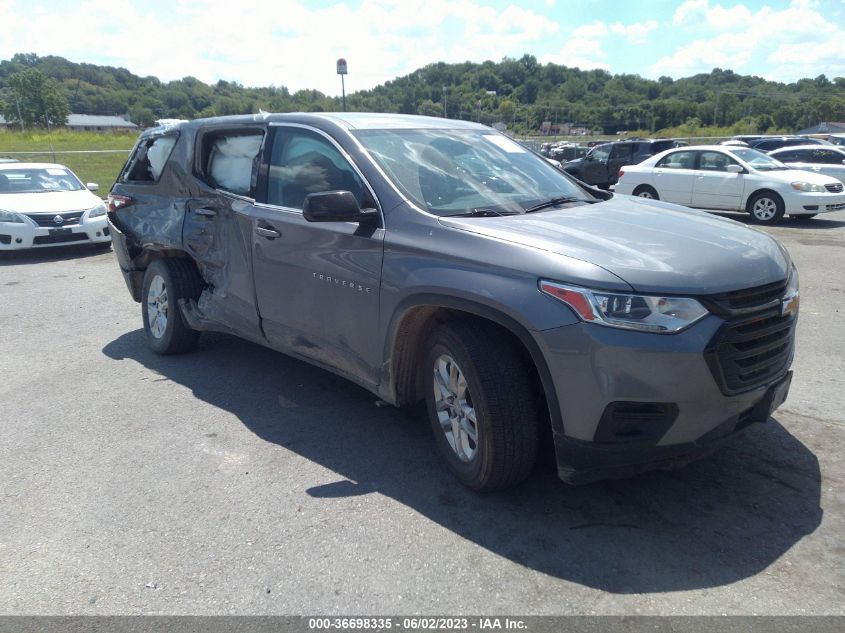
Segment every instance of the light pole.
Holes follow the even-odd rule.
[[[343,58],[339,58],[336,63],[337,73],[341,76],[342,86],[342,107],[344,112],[346,112],[345,87],[344,75],[348,74],[347,65],[347,61]]]

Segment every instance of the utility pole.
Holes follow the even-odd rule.
[[[16,105],[21,131],[23,132],[25,129],[20,107],[19,96],[16,90],[14,90]]]
[[[447,88],[444,84],[442,87],[443,99],[443,119],[447,118],[447,101],[446,92]]]

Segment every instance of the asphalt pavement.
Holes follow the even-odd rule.
[[[382,406],[372,394],[328,372],[231,336],[205,334],[195,354],[159,358],[145,346],[139,306],[130,299],[113,255],[76,247],[0,256],[0,614],[697,614],[845,614],[845,277],[845,212],[766,229],[785,243],[800,269],[802,302],[791,396],[767,423],[753,426],[713,456],[677,471],[647,474],[631,479],[570,488],[542,467],[518,489],[482,496],[461,488],[442,466],[421,411]]]

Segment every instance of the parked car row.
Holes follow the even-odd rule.
[[[638,138],[607,143],[595,146],[582,158],[569,161],[564,166],[564,170],[585,183],[603,188],[607,188],[617,182],[619,169],[626,165],[638,163],[654,155],[667,149],[686,145],[684,141],[673,139],[642,139]]]
[[[666,151],[638,164],[624,167],[616,188],[616,192],[652,199],[657,199],[692,207],[749,212],[758,223],[773,224],[781,220],[785,214],[810,218],[818,214],[845,209],[845,195],[842,182],[834,177],[786,165],[775,158],[751,148],[716,145],[691,147]]]
[[[540,149],[541,155],[559,162],[562,164],[575,159],[584,157],[587,153],[589,148],[580,144],[568,142],[560,142],[556,143],[543,143]]]

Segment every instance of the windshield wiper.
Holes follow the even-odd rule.
[[[560,196],[551,198],[545,201],[525,209],[525,213],[533,213],[548,208],[571,202],[592,202],[582,198],[571,196]]]
[[[487,208],[477,208],[469,210],[466,212],[454,214],[450,214],[445,217],[489,217],[511,215],[519,214],[516,212],[502,212]]]

